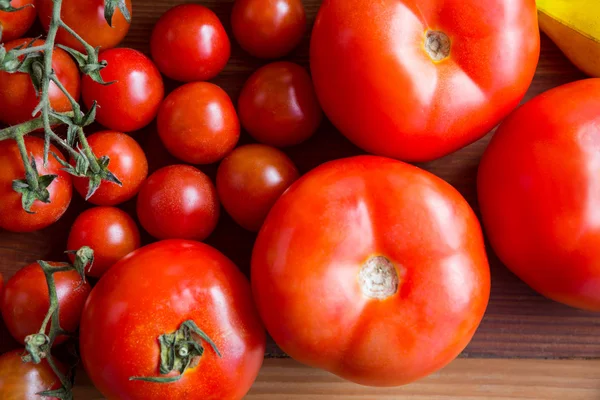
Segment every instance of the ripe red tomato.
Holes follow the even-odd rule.
[[[93,81],[88,75],[84,77],[82,83],[82,96],[85,104],[89,109],[95,99],[99,105],[96,118],[98,122],[110,129],[123,132],[129,132],[138,130],[146,126],[153,120],[164,97],[164,85],[160,73],[151,60],[141,53],[135,50],[126,48],[109,49],[101,53],[99,59],[108,62],[108,66],[102,69],[100,73],[105,82],[115,82],[109,85],[102,85]]]
[[[3,319],[8,330],[15,339],[23,344],[26,336],[38,333],[50,306],[49,297],[46,279],[42,269],[36,262],[23,268],[7,281],[0,300]],[[88,282],[83,282],[77,271],[67,271],[54,274],[59,303],[60,326],[68,332],[75,332],[78,327],[85,302],[92,288]],[[60,336],[56,339],[55,344],[60,344],[66,340],[67,336]],[[59,263],[49,263],[56,267]]]
[[[41,138],[26,136],[24,140],[29,155],[34,157],[39,175],[58,175],[47,188],[50,194],[50,204],[38,200],[33,203],[31,210],[34,214],[27,213],[22,206],[22,195],[14,191],[12,187],[13,181],[19,179],[25,179],[25,171],[18,147],[14,140],[5,140],[0,142],[0,157],[2,167],[0,169],[0,222],[0,228],[15,232],[31,232],[45,228],[57,221],[66,211],[71,201],[72,195],[72,185],[71,176],[63,170],[62,165],[50,154],[47,165],[43,164],[43,154],[44,142]],[[49,150],[62,157],[61,152],[52,144]]]
[[[14,125],[33,119],[32,114],[39,101],[38,97],[29,75],[24,73],[14,73],[0,72],[0,122],[9,125]],[[60,81],[77,101],[80,95],[80,77],[78,67],[65,51],[55,48],[53,52],[52,68]],[[49,89],[50,104],[56,112],[67,112],[73,110],[67,96],[52,82]],[[18,46],[27,44],[33,40],[25,38],[12,41],[5,45],[6,50],[10,50]],[[43,45],[44,41],[35,39],[33,46]]]
[[[85,272],[89,276],[99,278],[113,265],[123,257],[140,247],[140,235],[137,225],[129,215],[120,209],[112,207],[97,207],[85,211],[78,216],[71,229],[68,239],[67,249],[75,251],[86,245],[94,250],[94,261],[90,270]],[[73,261],[75,257],[71,256]]]
[[[495,134],[481,161],[478,179],[478,191],[483,221],[492,246],[502,261],[517,275],[538,292],[554,300],[582,309],[600,311],[600,220],[597,215],[600,198],[600,123],[600,79],[590,79],[569,84],[549,91],[533,99],[506,119]]]
[[[301,0],[236,0],[232,14],[232,24],[234,36],[243,49],[252,55],[261,58],[280,58],[292,51],[301,41],[306,31],[307,25],[305,11]]]
[[[86,305],[82,319],[80,341],[82,362],[93,383],[109,400],[124,399],[138,400],[171,399],[241,400],[253,383],[262,364],[265,347],[265,333],[255,309],[247,280],[232,262],[212,247],[198,242],[178,240],[169,240],[150,245],[136,251],[125,258],[108,271],[95,287]],[[191,359],[192,365],[177,382],[161,384],[130,380],[131,377],[159,377],[160,346],[158,337],[176,332],[185,321],[193,321],[214,343],[221,356],[218,356],[210,344],[193,334],[192,340],[204,346],[204,353]],[[180,373],[168,373],[171,378]]]
[[[219,219],[220,209],[219,202],[215,188],[209,177],[199,170],[193,167],[184,165],[175,165],[162,168],[155,172],[145,181],[140,190],[137,201],[137,213],[140,223],[145,230],[157,239],[166,239],[173,238],[184,239],[203,240],[209,236],[215,228]]]
[[[9,352],[0,356],[0,398],[6,400],[36,399],[51,400],[59,400],[54,397],[38,397],[37,393],[50,390],[58,390],[61,386],[61,382],[45,359],[40,364],[28,363],[24,363],[21,358],[26,350],[22,349]],[[58,362],[60,370],[66,371],[66,369]]]
[[[15,8],[24,8],[15,12],[4,12],[0,11],[0,43],[7,42],[17,39],[24,35],[29,29],[35,21],[36,11],[34,5],[36,0],[11,0],[10,5]]]
[[[157,121],[158,132],[163,143],[170,153],[176,157],[188,163],[195,164],[208,164],[216,162],[225,157],[237,144],[240,134],[240,125],[235,109],[229,97],[225,91],[212,83],[201,82],[187,84],[180,87],[167,96],[160,109]]]
[[[94,204],[104,206],[113,206],[124,202],[134,197],[138,192],[148,173],[148,162],[144,152],[138,143],[128,135],[119,132],[103,131],[91,135],[87,139],[92,150],[97,157],[108,156],[110,160],[108,168],[121,182],[123,186],[110,182],[102,182],[96,192],[88,201]],[[89,184],[89,178],[74,177],[73,182],[76,190],[83,197],[87,195]],[[73,165],[74,160],[70,160]]]
[[[279,147],[291,146],[303,142],[314,134],[322,120],[323,114],[317,99],[310,76],[301,66],[288,62],[277,62],[265,66],[256,71],[244,85],[238,101],[238,108],[242,125],[255,139],[263,143]]]
[[[257,306],[269,333],[286,353],[301,362],[325,369],[342,377],[364,385],[389,386],[409,383],[441,368],[454,359],[470,341],[485,312],[490,290],[490,275],[481,228],[473,211],[457,191],[440,179],[413,166],[382,157],[362,156],[330,162],[305,175],[288,189],[273,207],[260,232],[253,252],[251,281]]]
[[[226,65],[230,56],[230,41],[224,28],[216,14],[209,9],[199,4],[184,4],[172,8],[159,19],[155,26],[150,40],[152,57],[161,72],[171,79],[186,82],[210,80],[219,74]]]
[[[103,50],[115,47],[124,39],[128,32],[130,25],[117,7],[112,20],[112,27],[108,25],[104,15],[104,0],[62,0],[61,19],[84,39],[94,48],[99,47]],[[46,32],[48,32],[52,14],[54,0],[37,0],[37,6],[39,18]],[[85,53],[85,49],[79,41],[62,28],[57,33],[56,42]],[[131,0],[124,0],[131,15],[132,9]]]
[[[218,195],[224,207],[237,223],[248,230],[257,232],[261,227],[270,210],[282,193],[295,181],[299,178],[299,173],[292,161],[282,152],[272,147],[258,144],[252,144],[237,148],[221,163],[218,170],[216,183]]]
[[[326,0],[322,5],[312,33],[310,57],[312,74],[317,94],[325,113],[338,129],[359,147],[371,153],[412,161],[426,161],[451,153],[481,138],[518,105],[531,83],[539,57],[540,43],[535,0],[381,0]]]

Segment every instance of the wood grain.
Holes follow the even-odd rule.
[[[536,294],[506,269],[490,251],[492,278],[492,293],[488,312],[479,330],[464,355],[470,357],[586,358],[600,357],[600,315],[575,310],[549,301]],[[43,231],[30,234],[17,234],[0,231],[0,271],[7,278],[23,266],[37,259],[64,260],[62,253],[65,249],[68,230],[74,219],[87,205],[75,194],[72,206],[65,217],[55,225]],[[477,211],[475,179],[478,162],[489,140],[489,136],[456,153],[437,161],[419,165],[453,184]],[[303,173],[325,161],[362,153],[337,132],[329,123],[325,122],[313,139],[287,151]],[[547,38],[542,38],[542,54],[536,75],[525,100],[548,89],[583,77]],[[247,274],[254,236],[235,225],[225,213],[216,231],[207,241],[226,254]],[[173,5],[191,1],[163,0],[134,0],[134,23],[125,44],[148,53],[148,38],[153,25],[160,15]],[[231,61],[223,73],[214,80],[236,99],[243,84],[252,71],[264,63],[248,56],[232,40],[233,48]],[[176,161],[166,153],[159,142],[154,125],[134,135],[143,145],[150,160],[152,170]],[[222,19],[226,28],[230,30],[229,16],[233,1],[212,0],[201,2],[214,10]],[[288,59],[308,67],[308,32],[305,40]],[[0,326],[0,352],[17,346],[4,329]],[[304,0],[309,20],[314,21],[320,0]],[[268,355],[282,354],[271,341],[268,347]],[[214,177],[215,165],[201,168]],[[131,213],[134,209],[134,202],[129,202],[122,207]],[[167,81],[167,86],[170,90],[176,86],[173,82]],[[250,142],[248,135],[244,134],[241,142]],[[151,239],[145,235],[146,244]]]

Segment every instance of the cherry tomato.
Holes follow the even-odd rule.
[[[25,73],[14,73],[0,72],[0,122],[10,125],[14,125],[33,119],[32,113],[40,101],[29,75]],[[78,100],[80,95],[80,77],[78,67],[65,51],[55,48],[53,52],[52,67],[59,80],[74,99]],[[57,112],[67,112],[73,110],[67,97],[55,84],[51,82],[49,90],[50,105]],[[29,44],[33,39],[24,38],[12,41],[4,45],[7,51],[19,46]],[[41,40],[35,40],[32,46],[39,46],[45,43]]]
[[[236,0],[232,14],[232,24],[234,36],[243,49],[255,57],[264,58],[280,58],[292,51],[301,41],[307,28],[305,11],[301,0]]]
[[[195,164],[208,164],[216,162],[225,157],[237,144],[240,134],[240,127],[235,108],[226,92],[214,84],[205,82],[197,82],[184,85],[172,92],[165,100],[161,106],[157,120],[158,132],[163,143],[170,153],[176,157],[188,163]]]
[[[167,239],[171,238],[203,240],[209,236],[215,228],[219,219],[220,207],[215,187],[208,176],[194,167],[183,165],[175,165],[162,168],[152,174],[142,185],[137,201],[137,213],[140,223],[145,230],[157,239]]]
[[[108,66],[101,70],[100,74],[105,82],[115,82],[109,85],[102,85],[93,81],[88,75],[84,77],[82,83],[82,96],[85,104],[89,109],[95,99],[99,106],[96,117],[97,121],[109,129],[124,132],[136,131],[148,125],[155,117],[164,96],[164,85],[160,73],[151,60],[141,53],[135,50],[126,48],[109,49],[101,53],[99,59],[108,62]]]
[[[47,188],[50,194],[50,203],[45,203],[36,199],[31,208],[32,214],[27,213],[22,206],[22,195],[14,191],[12,187],[14,180],[25,179],[25,171],[17,144],[14,140],[5,140],[0,142],[0,192],[0,228],[15,232],[31,232],[45,228],[56,222],[66,211],[71,201],[72,195],[72,185],[71,176],[63,170],[62,165],[50,154],[48,158],[48,163],[44,167],[43,158],[44,140],[36,137],[28,136],[24,137],[26,149],[29,155],[34,157],[39,176],[52,175],[57,176]],[[52,144],[49,151],[62,158],[60,151]]]
[[[82,319],[80,342],[82,362],[93,383],[108,400],[126,399],[135,400],[176,399],[241,400],[254,382],[263,361],[265,346],[265,333],[252,301],[249,284],[244,276],[230,260],[210,246],[197,242],[178,240],[168,240],[144,247],[127,256],[107,272],[94,289],[86,305]],[[180,380],[167,384],[161,384],[132,380],[131,377],[156,377],[159,373],[160,336],[176,332],[185,321],[193,321],[212,341],[220,354],[205,340],[194,334],[191,339],[204,347],[204,353],[191,359],[193,367],[186,370]],[[168,373],[172,378],[180,373]]]
[[[194,4],[184,4],[172,8],[161,17],[155,26],[150,40],[152,57],[161,72],[171,79],[186,82],[210,80],[219,74],[226,65],[230,56],[230,41],[224,28],[217,16],[210,10],[202,5]]]
[[[291,160],[282,152],[272,147],[256,144],[238,147],[220,164],[217,175],[217,191],[223,205],[227,211],[238,224],[248,230],[258,232],[273,205],[285,190],[295,181],[299,178],[299,172]]]
[[[7,281],[1,298],[3,319],[8,330],[15,339],[23,344],[26,336],[38,333],[41,327],[50,305],[47,283],[43,270],[36,262],[23,268]],[[54,275],[59,304],[59,318],[61,327],[69,332],[75,332],[78,328],[84,304],[91,290],[89,283],[83,282],[79,274],[75,271],[54,273]],[[54,344],[60,344],[66,340],[67,336],[58,336]],[[59,266],[59,263],[48,263],[54,267]]]
[[[105,0],[62,0],[61,19],[88,43],[95,48],[99,47],[103,50],[115,47],[124,39],[128,32],[130,25],[117,6],[112,21],[112,27],[108,25],[104,15],[104,8]],[[37,0],[37,6],[39,18],[46,32],[48,32],[52,14],[54,0]],[[85,53],[85,49],[81,43],[62,28],[57,33],[56,42]],[[124,0],[131,15],[132,9],[131,0]]]
[[[554,300],[582,309],[600,311],[600,221],[598,217],[598,206],[600,199],[600,101],[600,79],[589,79],[565,85],[547,92],[533,99],[509,116],[498,129],[482,159],[478,179],[478,191],[483,221],[491,244],[501,260],[518,276],[538,292]]]
[[[24,35],[30,28],[34,24],[36,13],[34,5],[36,0],[12,0],[9,5],[17,9],[22,8],[21,10],[13,12],[4,12],[0,11],[0,43],[7,42],[17,39]]]
[[[532,81],[540,53],[540,43],[535,0],[325,0],[320,9],[312,34],[310,56],[312,75],[318,97],[326,115],[347,138],[367,152],[411,161],[427,161],[449,154],[483,137],[519,104]]]
[[[21,358],[26,351],[23,349],[9,352],[0,356],[0,398],[6,400],[59,400],[54,397],[41,397],[36,394],[38,393],[50,390],[58,390],[61,386],[61,382],[45,359],[40,364],[28,363],[24,363]],[[66,368],[61,364],[57,362],[58,366],[61,370],[66,372]]]
[[[94,250],[94,261],[90,271],[85,271],[87,275],[98,278],[104,274],[108,269],[123,257],[140,247],[140,233],[134,220],[126,213],[118,208],[110,207],[97,207],[85,211],[78,216],[73,225],[69,235],[67,249],[75,251],[86,245]]]
[[[253,253],[251,282],[257,306],[268,331],[282,350],[300,362],[327,370],[344,378],[364,385],[389,386],[405,384],[437,371],[455,358],[470,341],[484,315],[490,292],[490,275],[481,228],[473,211],[458,192],[442,180],[413,166],[382,157],[362,156],[327,163],[307,174],[289,188],[271,210],[258,236]]]
[[[244,85],[238,101],[238,108],[242,126],[258,141],[270,145],[280,147],[295,145],[304,141],[313,135],[321,123],[323,115],[314,90],[310,76],[301,66],[288,62],[277,62],[265,66],[256,71]]]
[[[124,202],[134,197],[139,190],[148,173],[148,162],[144,152],[140,146],[134,139],[127,135],[119,132],[103,131],[92,135],[87,138],[89,144],[96,157],[108,156],[110,160],[108,168],[121,182],[123,186],[110,182],[103,181],[95,193],[88,201],[94,204],[104,206],[113,206]],[[75,188],[83,198],[87,195],[89,184],[89,179],[76,177],[73,180]]]

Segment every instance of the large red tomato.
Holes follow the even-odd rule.
[[[10,5],[15,8],[22,8],[21,10],[14,12],[4,12],[0,11],[0,43],[14,40],[24,35],[29,29],[35,21],[36,12],[34,6],[35,0],[10,0]]]
[[[63,170],[63,166],[50,154],[47,165],[44,167],[43,158],[44,139],[26,135],[24,139],[26,148],[29,155],[34,157],[38,172],[40,176],[51,175],[57,176],[47,188],[50,195],[50,203],[45,203],[37,199],[32,205],[31,210],[34,214],[27,213],[22,206],[22,195],[12,189],[13,181],[25,179],[25,172],[22,159],[16,142],[12,140],[5,140],[0,143],[0,228],[16,232],[30,232],[42,229],[56,222],[66,211],[71,201],[72,195],[72,184],[71,176]],[[49,150],[62,158],[60,151],[52,144]]]
[[[24,73],[14,73],[0,72],[0,122],[10,125],[15,125],[32,119],[32,113],[39,102],[39,98],[28,74]],[[80,96],[80,80],[79,69],[68,53],[56,47],[53,51],[52,64],[53,71],[72,97],[78,100]],[[57,112],[67,112],[72,110],[72,106],[65,94],[52,82],[49,88],[50,105]],[[16,47],[30,43],[33,39],[22,38],[5,44],[6,51]],[[32,46],[39,46],[45,43],[41,40],[35,40]]]
[[[326,0],[321,7],[313,30],[310,55],[312,74],[318,96],[325,112],[338,129],[358,146],[371,153],[412,161],[424,161],[444,156],[481,138],[516,107],[530,85],[538,62],[540,43],[535,0]]]
[[[479,169],[478,190],[483,221],[492,246],[502,261],[517,275],[538,292],[556,301],[587,310],[600,311],[600,96],[600,79],[590,79],[569,84],[549,91],[533,99],[506,119],[497,131],[484,155]]]
[[[45,359],[40,364],[28,363],[24,363],[21,358],[26,350],[22,349],[3,354],[0,358],[0,398],[4,400],[58,400],[57,398],[51,397],[43,397],[37,396],[37,393],[50,390],[58,390],[61,386],[61,382]],[[59,364],[59,368],[64,371],[67,371],[63,366]]]
[[[265,347],[265,334],[252,300],[249,283],[233,263],[218,251],[202,243],[179,240],[170,240],[153,244],[136,251],[119,262],[105,274],[93,290],[85,307],[81,325],[80,344],[83,365],[96,387],[110,400],[124,399],[135,400],[181,399],[196,400],[241,400],[255,380],[263,360]],[[174,345],[176,365],[191,363],[178,381],[170,383],[153,383],[129,379],[133,377],[176,377],[180,372],[160,372],[161,348],[166,352],[171,347],[158,340],[179,330],[182,334]],[[206,334],[205,339],[194,333],[186,337],[185,321],[190,321]],[[184,338],[203,347],[203,354],[194,353],[191,345],[184,344]],[[180,350],[182,343],[187,351]]]
[[[282,350],[302,363],[322,368],[360,384],[382,386],[406,384],[438,370],[454,359],[470,341],[485,312],[490,292],[490,275],[481,229],[475,214],[458,192],[442,180],[413,166],[382,157],[362,156],[330,162],[305,175],[285,192],[272,209],[259,234],[252,256],[252,287],[257,306],[268,331]]]
[[[95,48],[99,47],[104,50],[117,46],[126,36],[130,25],[117,6],[112,19],[112,27],[108,25],[104,13],[105,0],[62,0],[61,17],[62,21],[76,32],[88,43]],[[37,0],[37,6],[39,18],[46,32],[48,31],[54,4],[54,0]],[[80,51],[85,52],[83,45],[68,32],[61,28],[57,33],[56,42]],[[131,0],[124,0],[130,13],[132,12]]]

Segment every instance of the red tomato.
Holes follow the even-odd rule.
[[[108,25],[104,15],[104,0],[62,0],[61,19],[93,47],[99,47],[104,50],[115,47],[124,39],[128,32],[130,25],[117,7],[112,20],[112,27]],[[52,14],[53,0],[37,0],[37,6],[39,18],[46,32],[48,32]],[[56,42],[75,49],[81,52],[85,52],[83,45],[71,35],[62,28],[57,33]],[[131,15],[132,9],[131,0],[124,0]]]
[[[124,202],[134,197],[138,192],[148,173],[148,163],[144,152],[140,146],[134,139],[127,135],[119,132],[103,131],[92,135],[87,138],[88,142],[94,153],[97,157],[108,156],[110,160],[108,168],[121,182],[123,186],[110,182],[102,182],[96,192],[88,201],[94,204],[104,206],[113,206]],[[88,191],[89,179],[76,177],[73,180],[75,188],[81,196],[85,197]]]
[[[0,122],[9,125],[14,125],[33,119],[32,114],[39,101],[38,97],[29,75],[24,73],[14,73],[0,72]],[[73,98],[78,100],[80,95],[80,77],[78,67],[65,51],[55,48],[53,52],[52,68],[60,81],[66,88]],[[49,89],[50,104],[56,112],[67,112],[73,110],[67,96],[52,82]],[[25,39],[13,40],[5,45],[6,50],[10,50],[18,46],[27,44],[34,39]],[[41,40],[34,40],[33,46],[39,46],[45,43]]]
[[[321,123],[323,115],[314,90],[310,76],[301,66],[288,62],[277,62],[265,66],[256,71],[244,85],[238,101],[238,108],[242,125],[255,139],[263,143],[279,147],[284,147],[301,143],[313,135]]]
[[[21,358],[26,350],[22,349],[3,354],[0,358],[0,398],[6,400],[31,400],[35,399],[46,400],[59,400],[54,397],[38,397],[37,393],[50,390],[58,390],[61,386],[61,382],[45,359],[40,364],[28,363],[24,363]],[[66,370],[63,366],[59,364],[60,370]]]
[[[39,176],[50,175],[58,175],[47,188],[50,194],[50,203],[44,203],[38,200],[33,203],[31,210],[34,214],[27,213],[22,207],[22,195],[14,191],[12,187],[13,181],[19,179],[25,179],[25,171],[18,147],[14,140],[5,140],[0,142],[0,157],[2,167],[0,169],[0,209],[0,228],[16,232],[31,232],[45,228],[57,221],[66,211],[71,201],[72,195],[72,185],[71,176],[63,170],[62,165],[50,154],[47,164],[44,168],[43,157],[44,140],[36,137],[25,136],[25,145],[30,156],[34,156]],[[52,144],[49,150],[62,157],[60,151]]]
[[[225,157],[237,144],[240,134],[240,127],[235,108],[226,92],[215,84],[204,82],[197,82],[184,85],[172,92],[165,100],[161,106],[157,120],[158,132],[163,143],[170,153],[176,157],[188,163],[197,164],[208,164],[216,162]]]
[[[305,11],[301,0],[236,0],[232,14],[232,24],[234,36],[240,45],[251,55],[261,58],[280,58],[292,51],[301,41],[306,31],[307,25]]]
[[[226,32],[218,17],[210,10],[202,5],[194,4],[184,4],[172,8],[159,19],[155,26],[150,40],[152,57],[161,72],[171,79],[186,82],[210,80],[219,74],[226,65],[230,56],[230,42]]]
[[[7,42],[22,37],[30,28],[35,20],[36,13],[34,5],[36,0],[10,0],[10,5],[15,8],[24,8],[15,12],[4,12],[0,11],[0,42]]]
[[[442,180],[413,166],[381,157],[363,156],[330,162],[307,174],[288,189],[272,209],[260,232],[253,252],[251,281],[257,306],[268,331],[282,350],[299,361],[364,385],[389,386],[406,384],[440,369],[454,359],[468,344],[484,315],[490,292],[490,274],[481,230],[475,214],[458,192]]]
[[[11,335],[18,341],[23,344],[26,336],[38,333],[50,306],[47,282],[42,269],[36,262],[19,270],[12,278],[7,281],[1,298],[3,319]],[[54,274],[59,303],[60,326],[68,332],[75,332],[78,327],[85,302],[91,290],[89,283],[83,282],[79,274],[75,271],[67,271]],[[55,344],[63,343],[68,337],[60,336],[56,339]],[[49,263],[56,267],[59,263]]]
[[[355,144],[368,152],[413,161],[426,161],[451,153],[481,138],[518,105],[532,81],[539,55],[540,43],[535,0],[326,0],[322,5],[313,30],[310,55],[312,74],[317,94],[326,114],[336,127]]]
[[[483,221],[491,244],[501,260],[517,275],[538,292],[556,301],[587,310],[600,311],[600,222],[598,211],[600,196],[600,100],[600,79],[590,79],[569,84],[549,91],[533,99],[506,119],[495,134],[481,161],[478,179],[478,191]]]
[[[137,199],[137,213],[140,223],[145,230],[157,239],[166,239],[170,238],[204,240],[212,233],[218,222],[220,211],[219,202],[215,188],[209,177],[194,167],[183,165],[175,165],[162,168],[155,172],[144,182]]]
[[[82,96],[85,104],[89,109],[95,99],[99,105],[96,118],[98,122],[110,129],[123,132],[129,132],[138,130],[146,126],[153,120],[164,97],[164,86],[160,73],[151,60],[141,53],[135,50],[126,48],[118,48],[102,52],[99,57],[100,61],[108,61],[108,66],[100,71],[100,73],[105,82],[115,82],[110,85],[102,85],[93,81],[88,75],[84,77],[82,83]]]
[[[108,207],[97,207],[85,211],[78,216],[73,225],[69,235],[67,249],[75,251],[86,245],[94,250],[94,261],[91,269],[87,271],[87,275],[98,278],[104,274],[108,269],[123,257],[140,247],[140,233],[134,220],[126,213],[118,208]],[[75,257],[71,256],[73,261]]]
[[[241,400],[254,382],[263,361],[265,346],[265,333],[255,309],[247,280],[230,260],[210,246],[197,242],[178,240],[170,240],[153,244],[136,251],[122,260],[107,272],[94,289],[86,305],[82,320],[80,340],[82,362],[93,383],[109,400],[126,399],[135,400],[174,399]],[[195,367],[187,369],[179,381],[165,384],[131,381],[130,377],[156,377],[159,373],[160,348],[158,337],[176,332],[185,321],[193,321],[214,343],[221,356],[219,357],[209,343],[194,335],[193,340],[204,347],[204,354],[191,360]],[[180,373],[169,373],[169,377]]]
[[[282,152],[272,147],[256,144],[252,144],[237,148],[220,164],[217,175],[217,190],[223,206],[237,223],[248,230],[258,232],[270,210],[282,193],[295,181],[299,178],[299,172],[291,160]]]

